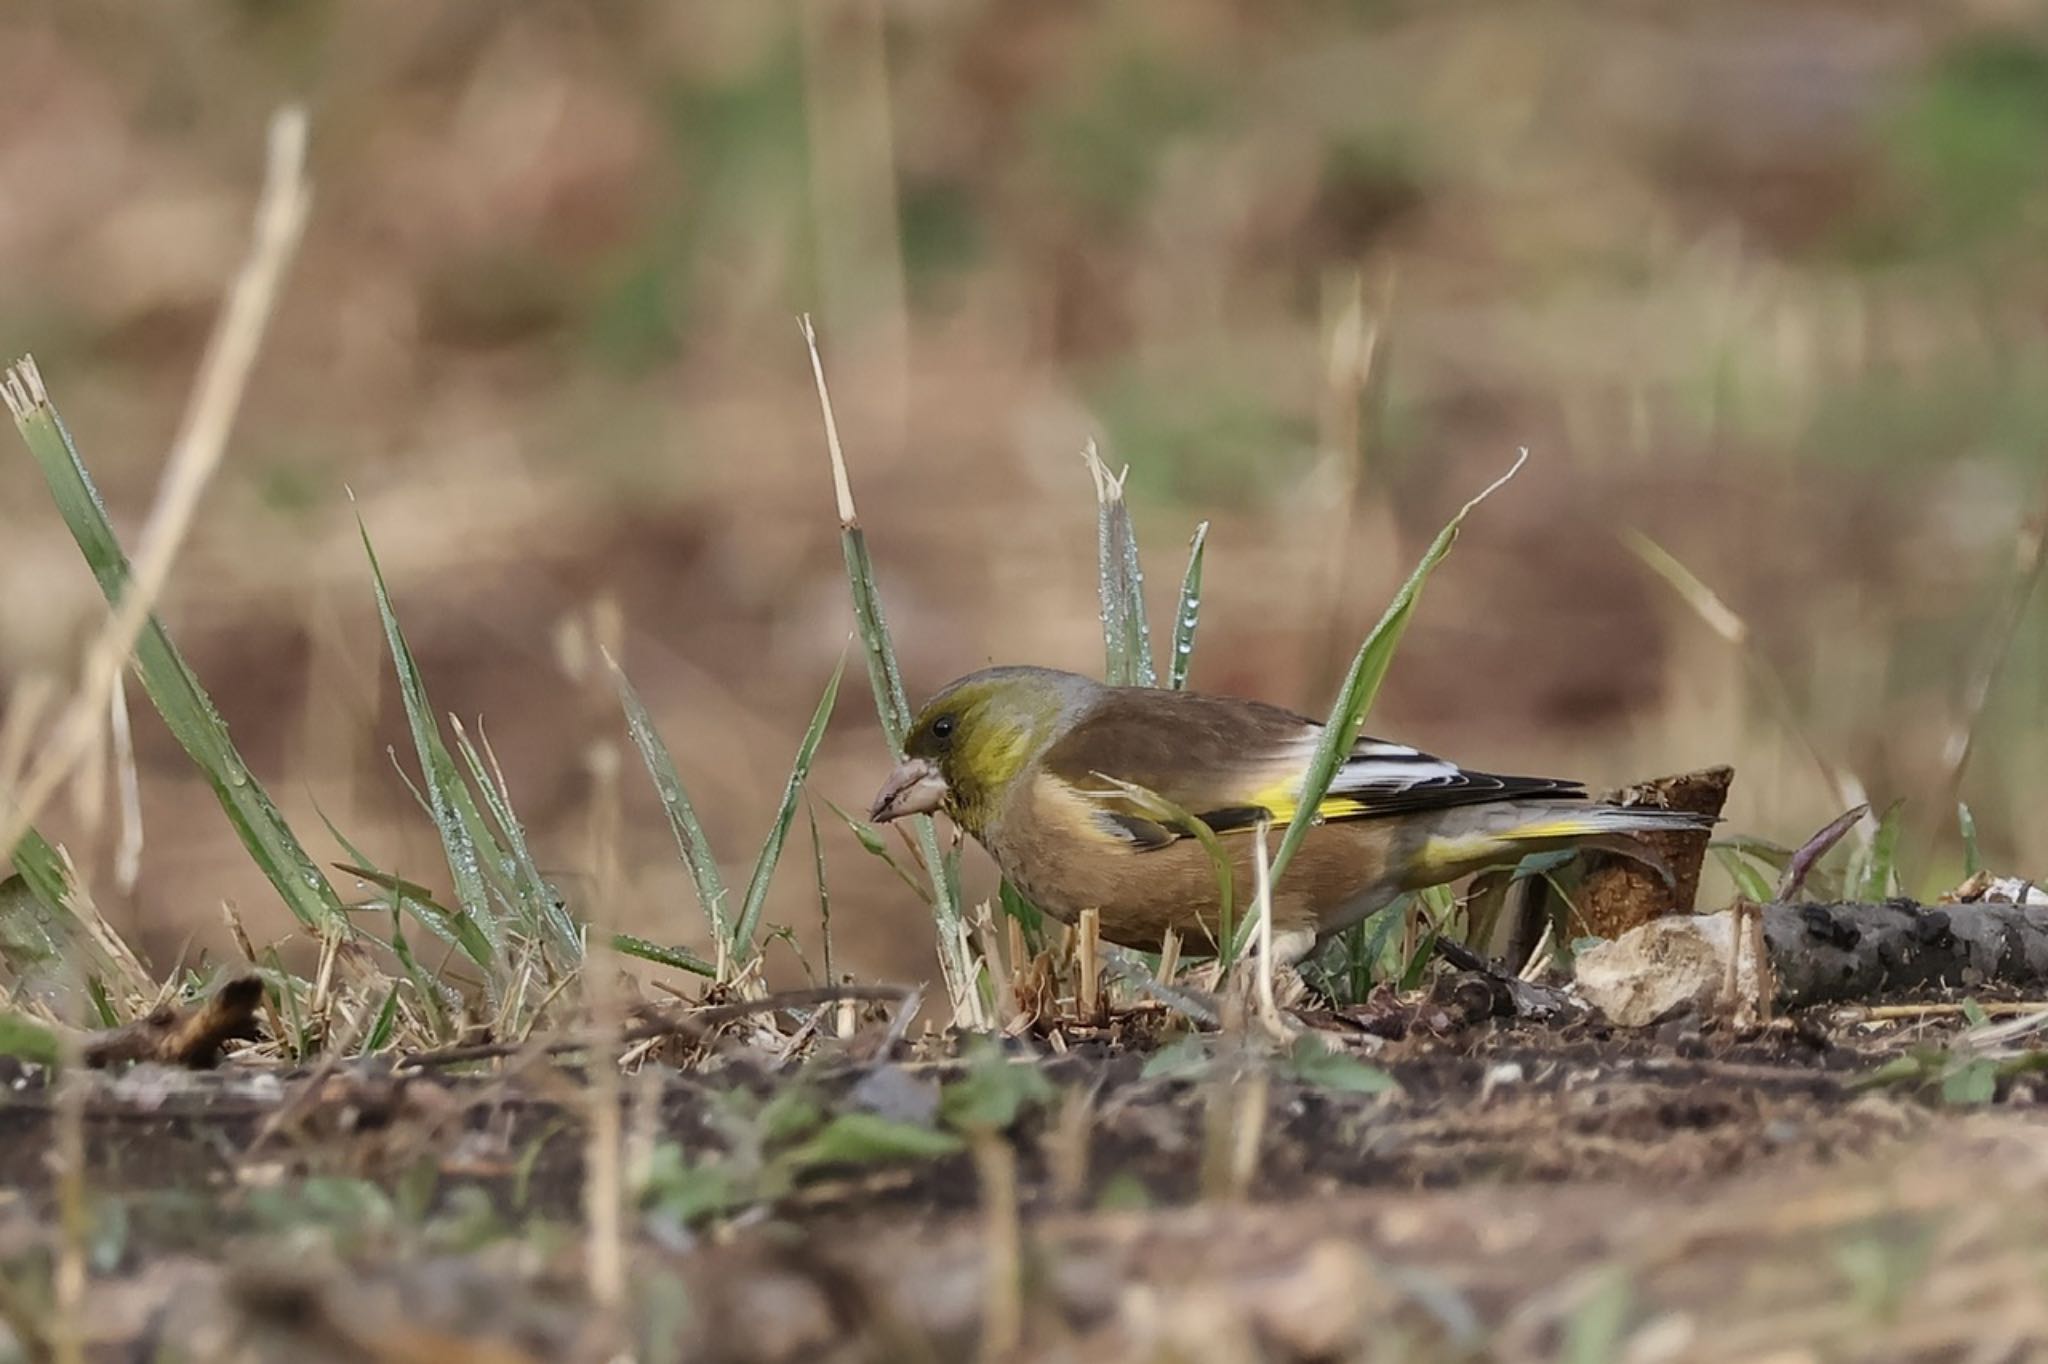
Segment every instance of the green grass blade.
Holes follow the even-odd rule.
[[[1959,801],[1957,805],[1957,818],[1964,851],[1964,873],[1966,877],[1974,876],[1983,869],[1976,822],[1968,804]]]
[[[842,547],[857,630],[860,637],[878,713],[892,756],[901,757],[912,714],[876,585],[872,562],[862,530],[855,525],[842,528]]]
[[[455,1035],[448,1010],[458,1003],[443,983],[427,971],[417,959],[403,933],[401,915],[394,905],[389,946],[411,984],[425,1014],[428,1028],[435,1039],[444,1041]]]
[[[608,657],[631,739],[640,754],[668,818],[680,858],[691,877],[701,907],[707,919],[714,941],[726,941],[729,934],[726,912],[728,889],[670,752],[655,727],[650,714],[618,663]]]
[[[904,743],[912,718],[898,662],[883,613],[872,562],[858,520],[815,331],[807,315],[801,319],[801,330],[808,348],[830,460],[844,559],[857,629],[861,639],[878,716],[893,759],[902,760]],[[971,958],[965,948],[962,913],[957,884],[948,880],[935,823],[930,816],[920,815],[911,818],[912,834],[930,876],[941,965],[957,1016],[962,1012],[972,986]]]
[[[756,859],[733,932],[731,957],[736,965],[744,963],[752,951],[754,935],[772,876],[780,857],[802,791],[818,747],[827,728],[843,674],[845,661],[843,655],[820,699],[798,749],[776,813]]]
[[[1859,880],[1862,899],[1868,902],[1882,901],[1897,893],[1899,882],[1897,871],[1897,854],[1902,821],[1903,801],[1895,800],[1885,811],[1863,861],[1862,874]]]
[[[827,985],[835,983],[831,926],[831,908],[825,854],[813,801],[806,799],[805,811],[813,856],[814,874],[819,906],[822,949],[822,965],[824,981]]]
[[[1046,919],[1043,911],[1025,897],[1008,879],[1004,878],[998,884],[998,903],[1003,913],[1020,924],[1026,950],[1035,956],[1046,950]]]
[[[921,884],[904,864],[890,849],[876,826],[859,819],[828,798],[820,796],[820,800],[843,822],[865,852],[881,860],[914,893],[920,896],[929,906],[932,901],[933,893],[929,883]]]
[[[394,909],[410,908],[416,920],[445,942],[459,949],[479,965],[489,970],[493,946],[475,921],[469,916],[440,904],[428,888],[404,878],[362,864],[336,864],[339,870],[375,885],[386,891],[391,898],[383,903]]]
[[[371,571],[379,614],[399,682],[403,704],[419,762],[431,815],[442,843],[462,916],[480,933],[489,951],[481,957],[471,953],[485,971],[486,983],[496,998],[505,959],[504,930],[491,906],[475,826],[481,822],[465,783],[441,737],[420,671],[403,634],[367,529],[358,523]]]
[[[717,972],[714,964],[682,948],[659,945],[643,938],[616,932],[611,939],[614,949],[626,955],[709,978],[716,978]]]
[[[72,909],[70,877],[63,857],[33,827],[25,831],[14,852],[15,875],[0,881],[0,962],[20,983],[38,979],[47,985],[62,981],[65,988],[82,984],[88,993],[105,990],[105,980],[121,978],[124,973]]]
[[[1143,599],[1143,579],[1134,529],[1123,491],[1124,475],[1110,473],[1091,440],[1083,454],[1096,489],[1098,513],[1098,560],[1100,611],[1105,645],[1105,680],[1112,685],[1155,686],[1157,681],[1150,641],[1149,623]]]
[[[1769,904],[1773,899],[1771,881],[1738,849],[1722,844],[1709,844],[1710,848],[1741,896],[1758,904]]]
[[[912,719],[892,641],[882,611],[864,535],[857,525],[842,525],[842,544],[858,633],[862,642],[878,716],[893,759],[902,759],[904,741]],[[929,899],[937,926],[941,957],[949,980],[964,991],[970,971],[966,955],[960,946],[963,916],[957,889],[943,874],[944,857],[935,822],[929,815],[916,815],[910,818],[910,833],[930,876],[931,892]]]
[[[457,746],[505,851],[502,869],[527,930],[539,941],[552,942],[557,960],[568,965],[579,961],[582,951],[581,933],[561,898],[545,879],[531,853],[523,824],[518,818],[509,787],[487,737],[479,727],[482,755],[459,721],[450,716]]]
[[[342,919],[340,897],[318,869],[233,745],[224,722],[156,616],[151,615],[136,640],[133,665],[150,699],[171,732],[206,777],[242,844],[297,919],[311,930]],[[16,424],[40,467],[58,509],[110,604],[117,601],[129,582],[129,566],[97,492],[69,434],[53,406],[45,398],[26,407]]]
[[[62,859],[54,848],[32,827],[25,832],[13,852],[13,865],[29,891],[56,920],[82,933],[83,928],[68,904],[70,887]]]
[[[14,1012],[0,1011],[0,1056],[12,1057],[23,1061],[54,1068],[59,1064],[62,1047],[57,1036],[49,1027]]]
[[[367,1055],[376,1053],[389,1045],[395,1030],[399,998],[400,983],[393,980],[360,1049],[361,1053]]]
[[[1348,757],[1414,611],[1427,578],[1449,552],[1468,514],[1518,472],[1528,457],[1524,449],[1509,472],[1465,504],[1443,528],[1365,640],[1352,663],[1310,763],[1298,801],[1296,817],[1289,822],[1270,870],[1275,885],[1315,821],[1313,816],[1342,762]]]
[[[300,980],[286,969],[276,948],[273,944],[265,950],[263,961],[265,971],[291,1033],[289,1040],[294,1058],[302,1060],[310,1056],[314,1048],[300,1001]]]
[[[1204,558],[1210,523],[1206,520],[1198,524],[1191,540],[1188,561],[1180,591],[1172,638],[1172,648],[1168,663],[1168,686],[1175,691],[1185,689],[1191,661],[1199,614]]]

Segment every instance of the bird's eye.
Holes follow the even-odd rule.
[[[934,738],[943,741],[949,739],[953,733],[955,726],[955,718],[949,714],[938,716],[932,723],[931,732]]]

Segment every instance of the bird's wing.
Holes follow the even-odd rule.
[[[1045,754],[1046,774],[1095,798],[1102,807],[1104,831],[1140,849],[1162,846],[1189,831],[1175,815],[1193,815],[1218,833],[1254,827],[1262,817],[1282,826],[1299,815],[1299,794],[1324,726],[1283,709],[1243,700],[1135,689],[1111,692]],[[1584,795],[1577,782],[1475,772],[1405,745],[1362,736],[1336,773],[1317,811],[1322,820],[1356,819],[1534,796],[1568,799]]]

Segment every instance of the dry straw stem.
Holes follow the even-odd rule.
[[[800,327],[807,346],[827,439],[839,522],[843,529],[856,529],[858,522],[842,446],[822,365],[822,361],[815,331],[809,315],[800,316]]]
[[[1943,749],[1944,799],[1929,804],[1930,810],[1943,811],[1955,804],[1974,746],[1977,726],[2025,616],[2025,609],[2048,569],[2048,480],[2044,480],[2042,495],[2032,516],[2022,523],[2014,548],[2013,573],[2000,608],[1986,635],[1975,666],[1964,683],[1959,715]]]
[[[85,1112],[87,1093],[82,1067],[82,1041],[68,1035],[60,1041],[55,1143],[58,1166],[56,1186],[60,1240],[53,1282],[54,1310],[53,1357],[57,1364],[85,1364],[87,1333],[85,1317],[91,1213],[86,1178]]]
[[[1016,1154],[1000,1133],[977,1127],[968,1138],[982,1193],[985,1241],[981,1359],[994,1360],[1011,1359],[1022,1342],[1024,1319],[1024,1268]]]
[[[618,1061],[623,1031],[618,979],[619,963],[610,949],[607,928],[616,910],[615,899],[620,883],[620,755],[608,739],[593,740],[586,756],[593,783],[589,837],[591,873],[595,879],[588,918],[596,932],[587,950],[583,974],[593,1045],[586,1062],[589,1113],[585,1156],[586,1276],[588,1292],[605,1317],[606,1328],[616,1334],[626,1294],[626,1257],[624,1244],[622,1090]]]
[[[303,174],[308,122],[302,108],[289,105],[271,118],[266,169],[249,252],[236,278],[209,343],[133,563],[128,586],[89,650],[79,688],[50,741],[0,816],[0,849],[12,849],[50,797],[89,752],[118,674],[125,667],[187,534],[202,493],[219,465],[281,284],[307,220],[311,190]],[[47,392],[32,357],[24,357],[0,384],[0,392],[18,423],[49,406]]]
[[[1754,646],[1748,623],[1676,557],[1645,534],[1629,528],[1620,534],[1626,547],[1668,584],[1709,629],[1736,649],[1740,657],[1779,713],[1782,721],[1805,748],[1832,794],[1843,807],[1863,805],[1868,795],[1853,774],[1829,761],[1799,720],[1797,710],[1785,681]],[[1874,836],[1875,821],[1866,815],[1859,827]]]
[[[1276,965],[1273,954],[1272,894],[1269,846],[1270,820],[1262,817],[1256,826],[1254,849],[1255,902],[1258,930],[1257,990],[1261,1025],[1276,1039],[1288,1036],[1288,1028],[1282,1019],[1276,1002],[1275,985]]]
[[[132,734],[131,718],[123,675],[117,672],[111,692],[109,722],[115,768],[119,835],[114,854],[114,872],[117,889],[124,895],[132,894],[139,882],[141,858],[145,842],[139,779]]]

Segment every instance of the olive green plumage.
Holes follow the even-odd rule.
[[[941,810],[985,846],[1006,877],[1043,910],[1070,924],[1086,908],[1097,908],[1105,938],[1135,947],[1155,947],[1169,926],[1193,944],[1205,944],[1217,931],[1220,903],[1215,862],[1178,814],[1196,816],[1219,836],[1232,858],[1237,906],[1252,905],[1254,830],[1296,818],[1300,788],[1323,726],[1264,703],[1183,692],[1111,687],[1069,672],[1004,666],[970,674],[945,687],[923,707],[906,739],[905,757],[875,800],[874,819]],[[1471,772],[1403,745],[1361,737],[1317,809],[1320,820],[1272,890],[1276,951],[1292,958],[1402,894],[1547,849],[1616,840],[1653,830],[1704,829],[1712,822],[1683,812],[1589,804],[1576,782]]]

